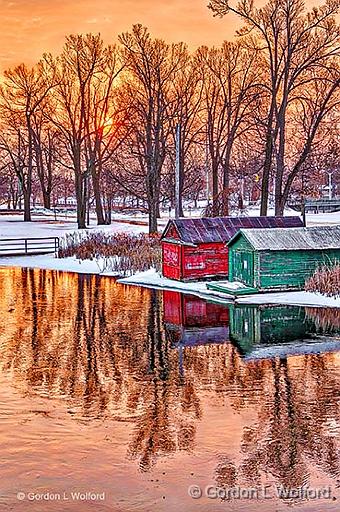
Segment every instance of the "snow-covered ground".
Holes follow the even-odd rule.
[[[23,218],[22,214],[5,215],[0,215],[0,238],[5,238],[61,236],[69,232],[73,232],[77,230],[76,218],[74,214],[57,214],[55,219],[53,212],[43,214],[36,212],[32,218],[32,222],[23,222]],[[113,215],[113,223],[109,226],[97,226],[94,215],[91,216],[89,229],[93,230],[96,229],[114,232],[147,232],[148,228],[148,218],[146,214],[139,213],[135,214],[125,214],[121,213]],[[335,213],[323,214],[307,214],[307,226],[340,224],[340,212]],[[171,217],[163,214],[162,217],[158,222],[160,231],[164,228],[169,219],[174,217],[171,211]],[[185,213],[187,217],[196,217],[202,215],[202,208],[196,208]],[[252,216],[259,215],[259,208],[251,208],[246,211],[245,215]],[[292,210],[287,208],[286,215],[298,215]],[[269,210],[268,215],[274,215],[274,210]]]
[[[41,237],[61,237],[67,233],[71,233],[77,231],[77,225],[74,219],[67,220],[59,218],[55,221],[52,217],[47,217],[33,216],[32,222],[23,222],[22,215],[0,215],[0,238],[18,238]],[[119,220],[115,220],[110,226],[97,226],[94,222],[90,224],[89,230],[94,230],[112,232],[130,232],[132,233],[147,232],[147,224],[134,224]]]
[[[52,217],[33,215],[33,222],[22,222],[22,215],[0,215],[0,239],[13,238],[63,237],[65,234],[77,231],[77,223],[73,220],[63,220],[59,218],[56,222]],[[99,274],[102,272],[100,262],[92,261],[82,261],[78,260],[74,257],[70,258],[60,259],[56,258],[54,254],[46,255],[0,257],[0,267],[19,267],[36,268],[67,271],[81,273]],[[136,234],[147,231],[147,224],[131,224],[125,220],[115,220],[110,226],[97,226],[94,221],[90,225],[89,230],[105,231],[111,233],[123,232]],[[113,275],[112,273],[106,272],[105,275]]]
[[[229,295],[210,290],[206,288],[207,283],[206,281],[194,282],[182,282],[169,279],[163,277],[153,269],[117,280],[124,284],[126,284],[161,289],[176,291],[189,294],[196,295],[202,298],[209,298],[213,297],[219,301],[233,301],[233,295]]]
[[[280,344],[272,344],[265,346],[257,346],[248,354],[244,358],[245,361],[264,359],[285,358],[291,355],[301,355],[327,353],[340,352],[340,342],[339,338],[332,337],[332,339],[319,337],[318,339],[295,341],[290,343]]]
[[[60,236],[76,231],[77,227],[74,216],[58,215],[56,221],[53,216],[34,214],[32,222],[28,223],[23,222],[22,215],[0,215],[0,238],[12,238]],[[68,271],[81,273],[102,274],[102,266],[94,261],[80,261],[75,258],[58,259],[52,254],[43,256],[32,256],[6,257],[0,259],[0,266],[10,267],[14,266]],[[175,290],[185,293],[189,293],[219,301],[229,301],[235,299],[230,295],[224,294],[206,289],[206,282],[190,283],[183,283],[163,278],[153,270],[120,280],[124,283],[150,287]],[[304,292],[288,292],[284,293],[257,294],[237,298],[236,302],[242,304],[290,304],[316,306],[340,307],[340,298],[329,298],[316,294]],[[113,223],[109,226],[97,226],[93,217],[89,229],[110,232],[123,232],[134,233],[147,232],[147,216],[139,213],[135,215],[126,215],[120,214],[114,216]],[[340,224],[340,212],[328,214],[315,214],[307,215],[307,226]],[[169,217],[163,217],[159,224],[161,230],[166,224]],[[248,215],[259,215],[258,209],[253,209],[247,212]],[[190,215],[200,215],[201,210],[197,209],[197,211],[191,210]],[[290,215],[296,215],[294,211],[286,211]],[[105,276],[114,274],[105,272]],[[268,214],[274,214],[271,210]]]
[[[102,272],[102,266],[100,260],[98,263],[93,260],[79,260],[74,257],[64,258],[62,259],[56,258],[54,254],[49,254],[45,255],[26,256],[6,257],[0,258],[0,267],[13,267],[32,268],[54,270],[84,274],[101,274],[107,276],[117,276],[117,274],[110,272]]]
[[[185,283],[176,281],[161,277],[154,269],[118,280],[124,284],[143,286],[151,288],[155,288],[171,290],[196,295],[206,299],[212,299],[221,302],[227,302],[234,301],[239,304],[266,304],[271,305],[280,304],[308,306],[321,307],[329,307],[340,308],[340,298],[327,297],[320,294],[302,291],[296,292],[262,293],[235,298],[231,295],[210,290],[206,287],[207,282],[191,282]]]
[[[316,306],[325,307],[332,307],[336,308],[340,307],[340,297],[337,298],[324,296],[318,293],[307,292],[303,291],[293,291],[291,292],[261,293],[254,295],[250,295],[237,298],[236,302],[240,304],[256,304],[258,305],[263,304],[300,305],[318,307]]]

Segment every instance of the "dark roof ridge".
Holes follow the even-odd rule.
[[[257,216],[251,217],[247,216],[237,217],[228,216],[230,217],[216,217],[188,218],[170,219],[163,233],[162,238],[166,238],[168,230],[171,226],[175,227],[182,242],[190,244],[209,243],[226,243],[242,228],[277,228],[302,227],[303,223],[299,216],[273,217]]]

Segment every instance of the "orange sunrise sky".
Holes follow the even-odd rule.
[[[35,63],[45,51],[56,54],[61,50],[65,35],[72,33],[100,32],[106,42],[115,42],[118,33],[129,30],[134,23],[141,23],[149,28],[153,36],[164,38],[171,42],[185,41],[192,49],[204,44],[209,46],[219,45],[226,39],[232,39],[241,21],[232,13],[222,19],[214,17],[207,6],[209,0],[62,0],[0,0],[1,14],[0,53],[0,71],[23,62],[30,64]],[[312,4],[318,4],[321,0],[315,0]],[[257,3],[264,3],[264,0],[258,0]]]

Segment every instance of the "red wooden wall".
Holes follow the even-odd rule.
[[[210,276],[228,276],[228,246],[224,243],[208,243],[204,244],[201,244],[196,248],[188,246],[183,246],[182,271],[182,279],[186,280],[193,279],[198,279]]]
[[[168,242],[162,242],[162,246],[163,266],[162,265],[163,276],[171,279],[182,280],[200,279],[211,276],[228,276],[228,246],[224,243],[209,243],[201,244],[197,247],[183,245],[179,245]]]
[[[162,242],[162,272],[163,276],[171,279],[182,280],[182,270],[181,272],[182,264],[182,246],[174,244],[167,242]]]

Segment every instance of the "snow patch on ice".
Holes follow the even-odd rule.
[[[240,304],[270,304],[293,305],[298,305],[318,307],[331,307],[340,308],[340,297],[328,297],[321,294],[303,291],[290,292],[264,293],[253,295],[244,296],[236,299],[236,302]]]
[[[182,282],[162,277],[156,270],[153,269],[143,272],[124,278],[117,280],[123,284],[143,286],[150,288],[163,289],[200,296],[202,298],[212,298],[224,302],[229,302],[235,298],[231,295],[207,289],[207,285],[208,281],[192,282]]]

